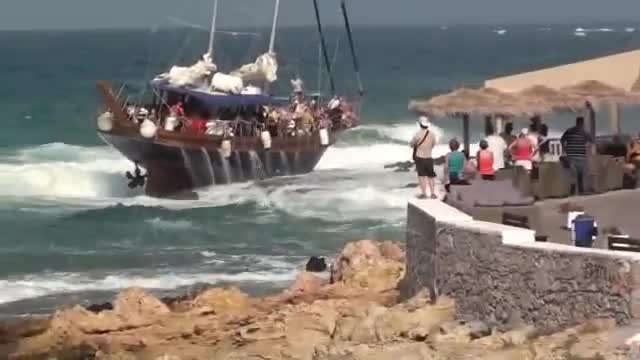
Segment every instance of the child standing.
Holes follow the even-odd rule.
[[[495,180],[494,157],[493,153],[488,149],[488,144],[486,140],[482,140],[479,145],[481,150],[477,154],[477,162],[478,170],[483,180]]]

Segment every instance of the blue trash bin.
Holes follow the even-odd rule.
[[[593,238],[595,231],[595,220],[592,216],[580,215],[573,220],[575,246],[582,247],[591,248],[593,243]]]

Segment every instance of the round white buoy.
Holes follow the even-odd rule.
[[[164,129],[167,131],[174,131],[178,124],[178,119],[174,116],[168,116],[165,121]]]
[[[140,126],[140,135],[145,138],[149,139],[154,138],[157,132],[157,127],[153,122],[148,119],[145,119]]]
[[[227,139],[226,139],[222,141],[221,148],[222,157],[229,158],[231,154],[231,141]]]
[[[269,131],[262,131],[261,134],[261,138],[264,149],[270,149],[272,141],[271,136]]]
[[[111,131],[113,129],[114,119],[113,114],[110,112],[106,112],[98,116],[97,121],[97,126],[100,131],[107,132]]]
[[[319,130],[320,142],[322,146],[328,146],[329,144],[329,134],[328,129],[324,128],[323,128]]]

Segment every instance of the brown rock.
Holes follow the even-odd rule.
[[[335,282],[341,282],[345,283],[349,286],[364,288],[370,291],[379,292],[395,289],[402,278],[404,274],[404,262],[397,260],[404,257],[400,255],[401,250],[396,246],[391,243],[380,243],[369,240],[365,240],[347,244],[337,259],[336,264],[332,271],[332,280]]]
[[[303,272],[298,274],[294,283],[286,292],[292,296],[297,296],[305,294],[315,294],[319,293],[327,282],[326,280],[313,274],[309,272]]]
[[[114,303],[113,313],[120,316],[125,317],[137,316],[142,317],[156,317],[166,315],[170,313],[169,308],[160,300],[148,294],[141,289],[136,288],[132,288],[118,294]]]
[[[389,241],[384,241],[379,245],[380,251],[382,256],[390,260],[395,261],[402,263],[406,262],[406,251],[402,243],[395,242]]]
[[[207,290],[195,297],[195,299],[191,301],[190,305],[195,313],[212,313],[217,314],[224,313],[228,314],[233,313],[241,313],[252,307],[252,303],[248,295],[236,288],[223,289],[221,288],[213,288],[208,290]]]

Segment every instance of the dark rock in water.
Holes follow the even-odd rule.
[[[99,304],[93,304],[85,308],[88,310],[94,313],[99,313],[103,311],[112,310],[113,310],[113,304],[109,302],[105,302],[107,303]]]
[[[309,259],[309,260],[306,265],[306,271],[309,272],[323,272],[327,270],[327,266],[326,259],[323,257],[318,257],[314,256]]]

